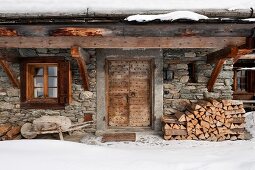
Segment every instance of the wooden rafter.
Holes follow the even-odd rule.
[[[226,61],[226,59],[235,57],[236,56],[238,52],[238,48],[236,47],[226,47],[228,48],[224,48],[229,50],[225,50],[223,49],[219,51],[222,56],[217,55],[216,59],[217,57],[218,61],[217,59],[215,66],[213,70],[210,78],[208,82],[207,87],[208,91],[211,92],[216,81],[221,71],[225,61]]]
[[[17,77],[14,72],[11,68],[7,61],[2,58],[0,58],[0,64],[4,70],[11,81],[15,87],[20,88],[20,82],[17,78]]]
[[[71,46],[71,56],[76,60],[78,65],[81,78],[83,82],[84,91],[85,90],[89,90],[89,81],[87,68],[86,63],[86,58],[89,58],[83,55],[86,53],[84,53],[82,48],[77,46],[73,46],[72,48]]]
[[[1,37],[0,48],[69,48],[76,45],[82,48],[220,48],[224,47],[228,45],[239,46],[245,44],[246,38],[244,37],[126,37],[122,36],[114,37],[98,37],[100,36],[92,37],[65,36],[49,37],[24,37],[21,36],[17,37]]]

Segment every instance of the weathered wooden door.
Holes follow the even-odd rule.
[[[108,126],[113,127],[147,127],[151,126],[151,64],[151,60],[107,60],[107,66],[108,76],[107,80],[108,88],[108,93],[107,97],[108,103]]]

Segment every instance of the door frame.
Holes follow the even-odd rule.
[[[153,85],[154,79],[155,59],[150,57],[107,57],[105,60],[105,83],[106,91],[105,95],[106,95],[105,99],[106,105],[106,111],[105,118],[107,130],[108,129],[147,129],[151,129],[153,128],[154,110],[153,112],[154,104],[153,100],[154,92],[154,87]],[[123,127],[119,126],[115,127],[113,126],[109,126],[109,119],[108,121],[109,115],[108,116],[109,110],[108,111],[109,106],[109,77],[108,73],[109,65],[109,61],[121,61],[119,60],[124,61],[150,61],[150,101],[149,100],[150,108],[150,126],[146,127],[134,127],[128,126]],[[130,115],[130,112],[129,113]]]
[[[96,74],[96,93],[97,97],[96,118],[96,134],[99,135],[109,132],[124,132],[122,131],[129,132],[143,132],[143,131],[155,133],[159,133],[161,130],[161,123],[160,119],[163,114],[163,54],[161,49],[96,49],[96,64],[97,62],[96,69],[97,69]],[[106,69],[106,65],[105,61],[109,58],[133,58],[137,59],[142,58],[140,59],[149,58],[154,59],[155,68],[153,70],[153,82],[151,87],[153,87],[152,94],[152,122],[150,128],[142,128],[138,129],[132,128],[125,128],[125,130],[121,129],[109,129],[107,125],[109,124],[106,120],[107,107],[106,102],[106,75],[105,71]]]

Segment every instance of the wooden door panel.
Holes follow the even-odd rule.
[[[151,125],[151,99],[150,101],[151,93],[151,85],[150,87],[151,79],[151,61],[147,60],[139,60],[135,61],[129,60],[122,61],[116,60],[109,60],[108,63],[108,92],[109,96],[108,101],[108,126],[120,127],[124,126],[135,127],[147,127]]]

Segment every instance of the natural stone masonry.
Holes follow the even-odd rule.
[[[92,114],[93,121],[96,117],[95,113],[96,109],[96,63],[95,50],[92,49],[86,50],[90,57],[90,60],[87,64],[88,71],[89,75],[89,79],[90,91],[85,91],[83,90],[78,69],[76,62],[71,58],[69,49],[19,49],[22,57],[50,56],[63,56],[71,62],[72,78],[72,101],[70,105],[66,106],[64,110],[60,110],[26,109],[20,109],[20,90],[13,87],[9,79],[0,66],[0,124],[7,123],[7,122],[21,125],[25,122],[30,122],[39,117],[43,115],[61,115],[69,117],[73,122],[82,122],[84,119],[84,115],[88,114]],[[16,64],[12,64],[12,68],[19,76],[19,64],[14,63]]]
[[[223,69],[220,74],[215,84],[212,92],[208,92],[207,87],[207,83],[211,75],[214,65],[206,64],[206,54],[212,52],[212,50],[202,49],[170,49],[164,51],[164,69],[173,70],[174,72],[174,76],[173,80],[168,81],[164,80],[164,114],[172,114],[171,110],[172,108],[177,109],[181,111],[185,110],[185,106],[191,102],[189,101],[194,101],[206,98],[225,99],[232,99],[233,70],[232,72],[233,65],[232,60],[227,60],[224,65]],[[188,68],[188,63],[183,62],[172,64],[170,63],[178,60],[183,61],[188,58],[193,58],[196,57],[204,57],[204,60],[195,61],[194,64],[195,69],[194,76],[194,82],[191,82],[190,80]]]

